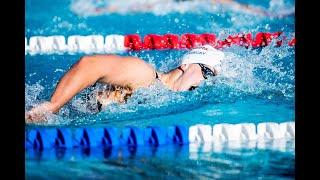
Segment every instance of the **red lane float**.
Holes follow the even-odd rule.
[[[295,46],[296,40],[294,37],[293,39],[289,41],[288,45],[291,46]]]
[[[144,38],[144,40],[143,45],[144,49],[162,49],[169,48],[168,45],[168,39],[166,37],[159,35],[153,34],[149,34],[151,35],[146,35]]]
[[[267,33],[259,32],[258,34],[257,32],[255,39],[252,43],[252,47],[263,47],[269,45],[272,40],[273,39],[277,39],[282,33],[283,32]]]
[[[252,37],[251,33],[247,33],[249,34],[243,34],[233,35],[229,35],[226,39],[217,41],[217,45],[215,47],[219,49],[222,48],[227,47],[231,47],[229,46],[234,45],[243,46],[247,48],[252,44]]]
[[[167,43],[167,47],[171,49],[178,49],[180,48],[179,41],[179,36],[174,34],[168,34],[164,35],[164,36]]]
[[[132,34],[130,35],[126,35],[124,41],[124,46],[132,50],[141,50],[143,47],[140,36],[137,34]]]
[[[278,38],[281,36],[282,32],[275,32],[271,33],[267,32],[258,32],[253,40],[251,32],[246,34],[242,33],[234,35],[230,35],[226,38],[221,40],[217,39],[215,34],[206,33],[204,34],[197,34],[187,33],[180,36],[173,34],[167,34],[163,35],[151,34],[146,35],[143,42],[141,42],[141,38],[136,34],[128,35],[125,36],[125,46],[130,50],[140,50],[144,49],[147,50],[154,49],[152,50],[171,49],[190,49],[206,44],[210,44],[215,47],[219,49],[229,47],[233,45],[242,46],[246,48],[252,47],[253,48],[264,47],[270,45],[271,41],[275,39],[277,48],[283,44],[283,40]],[[289,46],[295,46],[295,38],[288,42]]]

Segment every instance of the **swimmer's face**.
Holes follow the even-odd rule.
[[[185,90],[183,91],[189,90],[193,90],[199,86],[200,84],[204,79],[203,75],[202,74],[200,66],[197,64],[184,64],[177,68],[184,72],[183,73],[181,77],[177,80],[180,82],[180,89],[178,90]]]

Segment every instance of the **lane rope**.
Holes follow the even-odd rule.
[[[114,34],[105,36],[99,35],[89,35],[85,36],[79,35],[73,35],[66,37],[61,35],[45,36],[33,36],[28,39],[25,36],[25,54],[35,55],[36,54],[62,54],[67,53],[71,54],[82,53],[88,54],[93,53],[116,53],[130,51],[155,50],[166,50],[173,49],[177,50],[194,48],[208,43],[218,49],[227,48],[233,46],[239,46],[252,49],[259,48],[271,45],[278,47],[285,45],[291,46],[295,46],[295,37],[288,38],[290,37],[285,36],[283,32],[259,32],[254,35],[251,33],[244,33],[232,34],[223,39],[218,39],[216,35],[212,33],[197,34],[187,33],[179,35],[175,34],[165,34],[161,35],[157,34],[148,34],[143,37],[137,34],[121,35]]]
[[[142,146],[158,146],[174,144],[175,145],[186,145],[192,143],[210,143],[233,142],[235,143],[253,141],[262,141],[282,139],[295,139],[295,121],[290,121],[288,122],[279,123],[271,122],[265,122],[257,124],[251,123],[230,124],[226,123],[212,125],[198,124],[189,127],[180,125],[175,125],[166,127],[156,126],[149,126],[145,128],[141,128],[133,126],[128,126],[123,128],[107,127],[95,127],[73,128],[38,128],[30,129],[25,131],[25,150],[31,150],[42,151],[46,149],[56,149],[62,148],[66,149],[83,148],[101,148],[125,146],[135,147]]]

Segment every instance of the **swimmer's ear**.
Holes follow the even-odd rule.
[[[181,67],[181,69],[185,71],[189,66],[189,64],[183,64],[179,67]]]

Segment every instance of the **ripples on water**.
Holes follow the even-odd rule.
[[[293,104],[294,98],[294,51],[293,47],[283,46],[279,48],[269,46],[259,50],[248,50],[241,47],[232,47],[225,50],[226,57],[222,64],[222,71],[220,76],[209,79],[203,82],[197,90],[190,92],[172,92],[165,88],[162,84],[158,83],[153,84],[150,88],[144,88],[139,90],[130,98],[126,104],[113,104],[107,107],[101,113],[95,114],[91,113],[87,107],[86,103],[82,100],[81,95],[76,96],[69,104],[62,109],[58,116],[53,115],[56,119],[53,123],[61,123],[73,121],[74,119],[85,118],[81,121],[90,121],[91,118],[94,121],[107,121],[116,117],[121,119],[125,119],[133,116],[138,119],[151,116],[162,115],[186,111],[206,105],[210,104],[231,103],[244,99],[249,98],[265,99],[274,103]],[[182,53],[174,51],[166,52],[153,52],[131,53],[131,55],[139,57],[145,60],[161,71],[167,71],[171,68],[175,67],[177,61]],[[40,82],[30,85],[26,83],[26,109],[46,99],[39,95],[46,92],[46,96],[53,92],[53,87],[49,93],[48,89]],[[52,74],[60,78],[62,74],[60,71],[56,71]],[[46,86],[55,86],[57,81],[54,82]],[[86,90],[80,94],[90,93],[91,90]],[[165,60],[158,62],[163,56]]]
[[[102,112],[98,114],[91,114],[78,95],[56,115],[52,115],[48,124],[57,125],[70,124],[74,125],[103,123],[113,121],[135,119],[145,119],[156,116],[168,115],[192,110],[208,105],[218,105],[222,103],[232,103],[250,98],[264,100],[269,103],[286,105],[294,108],[294,90],[295,86],[294,77],[294,48],[286,45],[278,48],[270,46],[254,50],[237,47],[225,48],[226,58],[222,64],[222,75],[205,81],[197,90],[190,92],[173,93],[156,84],[149,89],[141,89],[124,105],[114,104],[108,107]],[[158,7],[165,6],[169,8],[152,9],[148,12],[132,12],[125,8],[119,13],[90,14],[92,8],[103,7],[108,1],[94,1],[72,0],[71,4],[57,3],[48,9],[47,14],[39,10],[44,2],[33,0],[26,3],[26,36],[41,35],[62,35],[67,36],[75,34],[124,34],[137,33],[142,36],[151,33],[163,34],[168,33],[198,33],[213,32],[221,39],[230,34],[241,32],[276,31],[283,31],[288,38],[294,37],[294,16],[270,19],[218,6],[203,6],[207,1],[183,2],[176,2],[172,4],[160,3]],[[26,110],[39,103],[50,98],[56,84],[61,77],[69,68],[74,63],[79,59],[81,55],[38,55],[34,56],[26,55]],[[167,71],[176,66],[179,58],[187,51],[150,51],[125,53],[122,55],[130,55],[139,57],[150,63],[157,69],[161,71]],[[252,6],[258,6],[272,12],[277,12],[294,7],[294,1],[288,0],[253,2]],[[287,120],[293,120],[291,115]]]

